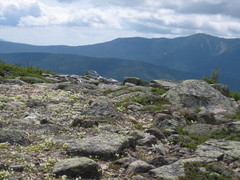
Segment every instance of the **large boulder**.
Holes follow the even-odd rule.
[[[217,140],[210,140],[200,145],[199,145],[196,151],[196,153],[198,156],[205,157],[213,159],[221,160],[234,161],[240,161],[240,142],[238,141]]]
[[[53,168],[53,173],[57,175],[55,176],[60,176],[65,175],[68,177],[75,178],[77,177],[95,179],[100,179],[100,178],[102,174],[101,168],[96,162],[91,159],[84,157],[77,158],[79,157],[76,158],[66,159],[56,163]]]
[[[152,169],[154,169],[154,166],[147,163],[147,162],[140,160],[136,160],[138,161],[135,161],[130,164],[129,165],[126,171],[126,174],[131,175],[139,173],[145,173]]]
[[[217,125],[201,124],[193,124],[188,126],[183,129],[184,131],[189,132],[187,133],[191,135],[202,136],[208,136],[222,129]]]
[[[171,88],[168,92],[167,91],[165,96],[171,103],[183,106],[183,107],[200,109],[201,108],[206,108],[211,112],[215,114],[225,114],[223,115],[231,114],[235,113],[237,109],[237,103],[231,99],[230,99],[225,96],[219,91],[214,88],[209,84],[204,81],[200,80],[187,80],[185,81],[184,81],[178,86]]]
[[[133,137],[120,135],[110,134],[108,135],[102,135],[91,137],[85,138],[79,141],[72,143],[69,144],[67,151],[68,154],[72,155],[91,156],[106,160],[113,159],[119,157],[123,152],[126,148],[133,147],[134,149],[136,141]]]
[[[180,160],[174,163],[169,165],[165,165],[157,168],[155,169],[150,170],[149,173],[152,177],[167,180],[178,180],[180,176],[181,177],[182,177],[186,175],[185,173],[184,164],[188,162],[201,162],[202,160],[198,158],[189,158],[191,159],[186,159]]]
[[[176,87],[181,83],[174,82],[176,81],[166,80],[154,80],[150,82],[150,86],[155,88],[159,88],[163,89],[168,90],[172,88]]]
[[[139,79],[141,78],[131,77],[127,77],[124,79],[124,83],[122,84],[127,84],[128,83],[133,84],[139,86],[149,86],[149,82]]]
[[[25,146],[30,144],[30,142],[27,136],[23,131],[12,129],[1,129],[0,132],[0,143],[8,142],[9,143],[12,145],[15,145],[16,144]]]

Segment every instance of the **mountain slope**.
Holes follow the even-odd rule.
[[[111,57],[125,59],[132,59],[162,66],[166,66],[178,70],[204,74],[210,73],[213,68],[220,67],[223,76],[238,77],[240,72],[230,71],[228,70],[235,67],[228,63],[229,58],[235,61],[239,61],[240,57],[238,52],[240,52],[240,39],[225,39],[203,34],[197,34],[190,36],[171,39],[163,38],[148,39],[142,38],[121,38],[109,42],[85,46],[77,46],[73,47],[67,46],[36,46],[6,42],[0,41],[0,53],[25,52],[38,52],[59,53],[74,54],[95,57]]]
[[[149,64],[166,67],[180,71],[184,71],[195,74],[200,74],[201,76],[210,74],[212,70],[218,67],[220,68],[220,76],[221,82],[230,86],[231,88],[240,90],[240,72],[238,67],[240,66],[240,39],[228,39],[220,38],[204,34],[196,34],[188,37],[181,37],[172,39],[162,38],[147,39],[143,38],[121,38],[108,42],[93,45],[83,46],[37,46],[0,41],[0,53],[27,52],[35,52],[58,53],[72,54],[86,56],[105,58],[115,58],[115,65],[117,60],[128,59],[135,60],[148,63],[145,68],[148,67],[148,73],[141,73],[146,71],[145,70],[137,71],[137,68],[131,69],[137,64],[129,66],[126,62],[121,62],[119,66],[125,65],[126,71],[137,74],[131,76],[140,76],[147,80],[151,77],[158,77],[156,74],[155,66],[150,66]],[[100,65],[96,66],[90,66],[97,70],[106,73],[104,70],[100,69]],[[175,79],[182,79],[182,76],[177,73],[175,75]],[[146,74],[152,74],[151,76],[147,76]],[[194,76],[187,78],[196,78]],[[66,62],[64,66],[68,66]],[[76,71],[70,73],[75,73]]]
[[[201,78],[200,75],[179,71],[173,70],[169,68],[163,67],[158,66],[143,62],[136,61],[123,59],[105,58],[98,58],[82,56],[65,54],[36,53],[11,53],[7,54],[0,54],[0,59],[7,63],[16,64],[20,64],[24,66],[30,65],[41,68],[53,71],[53,72],[67,74],[84,74],[88,70],[95,70],[105,77],[114,78],[119,80],[123,80],[127,76],[136,76],[141,78],[145,80],[162,79],[168,79],[181,80],[189,78]]]

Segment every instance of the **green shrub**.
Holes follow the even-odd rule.
[[[44,70],[31,66],[25,67],[21,67],[14,65],[7,64],[3,62],[0,61],[0,80],[11,79],[13,79],[17,77],[21,77],[22,80],[26,80],[27,82],[27,78],[25,77],[34,77],[42,80],[46,82],[50,82],[46,78],[42,76],[44,74],[42,73],[49,74],[53,74],[52,72]],[[31,81],[30,83],[35,83]]]
[[[165,89],[153,88],[151,90],[152,94],[157,95],[162,95],[167,92],[166,91]]]
[[[215,84],[219,82],[218,77],[219,79],[219,68],[212,70],[212,73],[209,77],[205,76],[204,75],[203,80],[210,84]]]
[[[230,91],[230,97],[235,99],[236,101],[240,100],[240,93],[235,91]]]
[[[225,128],[223,128],[223,129],[214,133],[210,136],[210,138],[219,139],[232,140],[236,141],[240,141],[240,132],[230,131]]]
[[[233,119],[240,119],[240,111],[239,109],[236,113],[236,114],[229,116],[228,117],[228,118]]]

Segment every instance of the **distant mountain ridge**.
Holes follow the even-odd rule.
[[[38,46],[23,44],[0,41],[0,53],[32,52],[60,53],[102,58],[115,58],[119,60],[124,59],[135,60],[141,62],[145,62],[157,66],[167,67],[179,71],[184,71],[190,73],[204,75],[209,75],[213,69],[220,67],[220,77],[224,83],[235,89],[240,89],[240,73],[239,69],[240,65],[240,38],[232,39],[226,39],[212,36],[205,34],[196,34],[189,36],[170,39],[166,38],[155,38],[151,39],[141,38],[121,38],[111,41],[94,45],[80,46]]]
[[[190,78],[200,78],[200,75],[192,73],[184,72],[170,69],[166,67],[156,66],[145,62],[141,62],[132,60],[112,58],[99,58],[83,56],[66,54],[44,53],[12,53],[0,54],[0,60],[12,64],[19,64],[22,66],[26,66],[30,65],[52,71],[57,73],[68,74],[74,74],[83,75],[87,71],[93,69],[100,73],[103,77],[114,78],[122,81],[126,76],[138,77],[146,80],[161,79],[182,80]]]

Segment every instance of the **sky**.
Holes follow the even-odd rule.
[[[240,38],[240,0],[145,0],[0,0],[0,39],[8,41],[17,42],[40,45],[84,45],[104,42],[123,37],[138,37],[155,38],[166,37],[170,38],[191,35],[197,33],[204,33],[216,36],[228,38]]]

